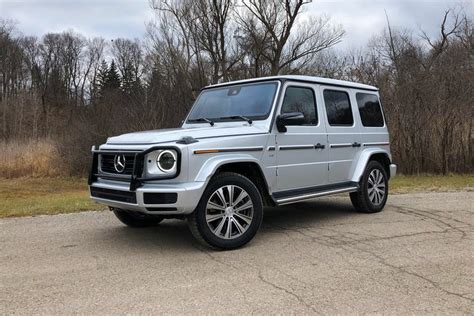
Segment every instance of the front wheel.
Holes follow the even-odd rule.
[[[249,242],[256,234],[259,228],[263,218],[263,205],[261,196],[257,188],[248,178],[236,173],[225,172],[216,176],[212,179],[204,192],[196,209],[188,218],[188,223],[191,231],[197,240],[208,246],[219,249],[234,249],[242,246]]]
[[[359,212],[372,213],[380,212],[384,207],[387,201],[388,195],[388,179],[387,174],[383,166],[378,161],[370,161],[368,164],[360,182],[360,189],[356,192],[350,193],[350,197],[353,205]]]
[[[138,228],[145,227],[155,226],[159,224],[164,218],[160,216],[143,214],[136,212],[113,208],[110,210],[112,210],[115,215],[121,222],[130,227]]]

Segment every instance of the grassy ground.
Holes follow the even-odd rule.
[[[87,185],[87,180],[82,178],[30,178],[0,179],[0,217],[25,216],[47,214],[70,213],[91,210],[101,210],[106,207],[95,203],[90,200]]]
[[[398,175],[391,180],[390,187],[391,192],[396,193],[423,192],[421,191],[441,191],[464,190],[474,190],[474,174],[467,174],[465,175],[449,175],[445,176],[433,175],[424,175],[412,176]]]
[[[78,212],[90,210],[102,210],[107,209],[103,206],[89,201],[89,195],[85,178],[29,178],[7,179],[0,178],[0,217],[29,216],[33,215],[67,213]],[[404,193],[418,191],[438,191],[461,190],[474,190],[474,175],[428,176],[430,175],[414,176],[405,176],[401,175],[394,178],[391,182],[391,193]]]

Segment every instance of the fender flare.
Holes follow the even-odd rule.
[[[388,150],[380,148],[368,148],[360,152],[358,156],[354,161],[351,170],[351,182],[355,182],[358,183],[365,170],[366,167],[371,157],[375,154],[382,154],[386,155],[390,162],[392,161],[390,152]]]
[[[199,182],[208,182],[210,178],[214,175],[218,168],[226,164],[235,163],[245,162],[256,163],[264,175],[262,166],[259,159],[258,159],[253,156],[246,154],[227,154],[225,155],[220,155],[209,158],[202,166],[194,180],[194,181]]]

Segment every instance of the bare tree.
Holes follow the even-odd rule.
[[[199,90],[210,83],[283,73],[305,74],[352,80],[379,86],[391,135],[392,152],[403,173],[431,172],[436,173],[473,172],[474,161],[473,148],[473,34],[472,18],[462,10],[450,10],[440,17],[439,33],[435,36],[394,28],[387,20],[387,28],[372,40],[368,47],[345,53],[331,49],[343,36],[343,30],[326,17],[304,13],[305,0],[151,0],[157,20],[147,27],[148,34],[144,41],[127,39],[114,39],[110,47],[102,38],[88,39],[74,32],[49,33],[39,38],[24,36],[16,30],[15,23],[0,20],[0,138],[5,140],[50,137],[60,144],[60,155],[68,159],[70,172],[84,173],[90,144],[102,142],[110,135],[141,129],[175,127],[184,118]],[[109,47],[112,55],[104,54]]]
[[[344,34],[343,29],[339,26],[334,26],[330,24],[330,19],[326,17],[310,17],[309,21],[297,24],[304,5],[309,2],[306,0],[243,0],[242,3],[252,15],[256,17],[265,32],[270,36],[268,45],[269,49],[265,51],[264,55],[271,65],[271,75],[279,74],[281,70],[300,60],[301,62],[300,67],[306,63],[311,56],[340,42]],[[291,35],[296,26],[298,30],[292,37]],[[250,31],[248,24],[244,24],[245,28]]]

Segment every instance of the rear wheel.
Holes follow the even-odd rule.
[[[225,172],[212,179],[204,192],[198,205],[195,211],[189,216],[188,221],[190,229],[197,240],[208,246],[219,249],[234,249],[242,246],[249,242],[256,234],[262,221],[263,215],[263,207],[261,195],[256,187],[248,178],[236,173]]]
[[[111,209],[115,215],[121,222],[130,227],[138,228],[141,227],[146,227],[155,226],[159,224],[164,218],[160,216],[144,214],[136,212],[125,210],[114,208]]]
[[[387,174],[383,166],[378,161],[370,161],[367,166],[365,171],[361,179],[359,191],[350,193],[350,197],[353,205],[358,211],[366,213],[373,213],[380,212],[385,206],[388,196],[388,179]]]

